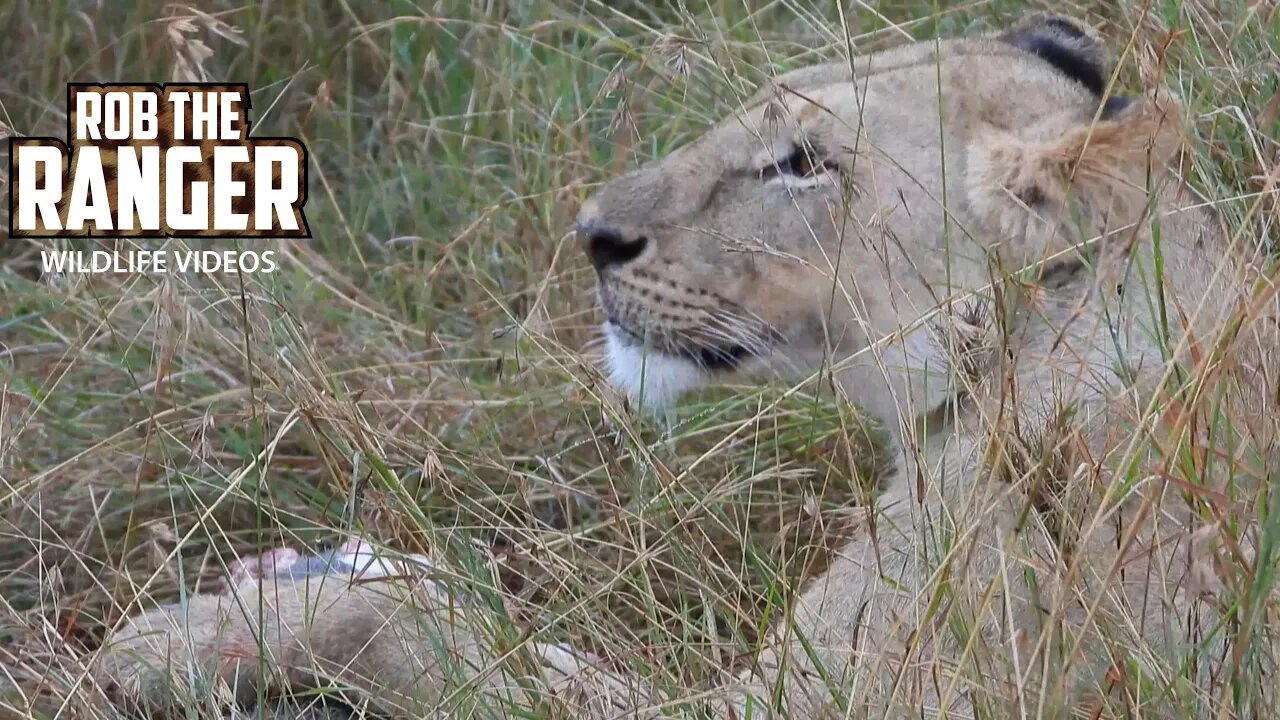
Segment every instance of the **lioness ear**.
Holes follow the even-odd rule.
[[[993,127],[975,135],[968,151],[967,194],[975,212],[1012,241],[1055,228],[1066,215],[1090,220],[1092,233],[1100,233],[1137,220],[1158,180],[1183,145],[1182,105],[1163,89],[1138,100],[1103,105],[1100,121],[1062,128],[1049,127],[1032,134],[1033,141]]]
[[[1099,34],[1081,21],[1067,16],[1050,13],[1033,13],[1024,17],[998,38],[1053,65],[1062,74],[1081,83],[1096,95],[1101,96],[1105,90],[1112,62],[1107,45]]]

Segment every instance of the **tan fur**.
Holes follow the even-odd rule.
[[[890,428],[900,453],[866,528],[840,550],[826,573],[812,582],[737,686],[722,688],[728,708],[741,718],[748,694],[804,718],[969,712],[975,702],[1003,716],[1081,706],[1117,690],[1107,672],[1132,661],[1159,674],[1160,647],[1182,648],[1218,621],[1213,549],[1218,537],[1204,506],[1188,504],[1171,463],[1139,453],[1135,485],[1118,480],[1119,461],[1154,444],[1171,448],[1204,428],[1187,420],[1219,391],[1254,448],[1270,449],[1275,441],[1277,312],[1253,246],[1224,234],[1211,213],[1168,170],[1185,138],[1180,106],[1161,90],[1104,119],[1097,95],[1009,41],[1024,33],[1053,35],[1096,61],[1103,53],[1092,31],[1038,15],[999,36],[929,42],[785,75],[698,141],[601,187],[584,206],[579,223],[587,245],[606,235],[643,249],[600,270],[601,303],[621,343],[613,356],[615,380],[638,397],[650,389],[665,397],[716,376],[674,356],[739,345],[754,353],[736,369],[746,373],[808,372],[830,364],[850,400]],[[438,704],[444,682],[397,677],[390,666],[421,666],[421,647],[357,654],[330,634],[370,615],[356,590],[328,606],[323,594],[280,602],[281,615],[295,621],[304,606],[317,608],[304,646],[312,653],[362,661],[420,702]],[[960,362],[948,327],[952,311],[976,302],[991,325],[987,351]],[[761,177],[803,141],[837,166],[805,178]],[[148,659],[196,656],[219,631],[195,605],[186,614],[198,644],[171,650],[144,646]],[[1199,379],[1170,389],[1164,345]],[[1158,341],[1158,287],[1163,283],[1170,338]],[[645,705],[643,683],[612,677],[608,687],[633,689]],[[632,362],[645,351],[657,360],[648,378]],[[160,614],[137,621],[122,636],[154,626]],[[970,341],[984,335],[967,319],[958,325]],[[274,652],[289,651],[291,640],[268,635]],[[237,629],[257,616],[223,612]],[[462,654],[484,654],[465,638]]]

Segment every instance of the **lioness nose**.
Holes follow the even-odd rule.
[[[643,237],[628,241],[615,229],[593,222],[579,225],[576,230],[583,239],[586,252],[592,264],[598,272],[602,272],[610,266],[623,264],[639,256],[646,247],[647,239]]]

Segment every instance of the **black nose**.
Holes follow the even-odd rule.
[[[598,272],[603,272],[608,266],[623,264],[639,256],[646,247],[647,239],[642,236],[630,241],[624,239],[620,232],[610,228],[594,224],[579,227],[577,231],[585,237],[585,249],[592,264]]]

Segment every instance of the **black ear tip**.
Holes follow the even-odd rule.
[[[1013,36],[1037,32],[1082,44],[1100,43],[1101,39],[1096,31],[1083,20],[1067,15],[1049,12],[1033,12],[1025,15],[1010,28],[1007,34]]]
[[[1090,38],[1090,33],[1085,29],[1083,25],[1072,19],[1065,16],[1053,15],[1044,18],[1043,23],[1045,27],[1051,28],[1074,40],[1081,40]]]
[[[1129,107],[1133,104],[1134,98],[1126,96],[1115,95],[1106,99],[1103,105],[1101,115],[1101,119],[1106,120],[1114,119],[1118,117]]]
[[[1065,75],[1085,85],[1094,94],[1101,95],[1105,88],[1105,74],[1110,62],[1109,54],[1102,39],[1091,27],[1079,20],[1067,16],[1049,13],[1035,13],[1025,17],[999,36],[1005,42],[1047,61]]]

